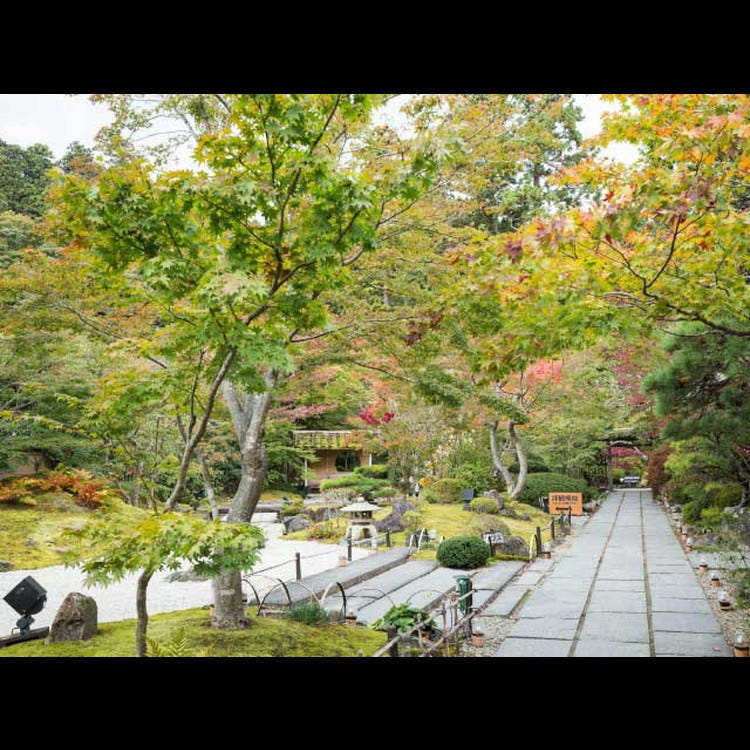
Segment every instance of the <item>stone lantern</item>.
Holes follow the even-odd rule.
[[[377,548],[377,530],[373,518],[373,514],[380,507],[368,502],[363,499],[359,499],[358,501],[343,507],[339,510],[346,515],[348,519],[348,524],[345,535],[346,539],[352,542],[369,538],[373,548]]]

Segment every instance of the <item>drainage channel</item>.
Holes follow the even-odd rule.
[[[592,595],[599,573],[600,568],[614,531],[619,514],[623,506],[625,495],[621,491],[619,500],[619,504],[600,556],[592,582],[590,586],[586,601],[582,612],[568,653],[568,657],[573,657],[582,631]]]

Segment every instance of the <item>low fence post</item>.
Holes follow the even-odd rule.
[[[386,545],[389,549],[392,545],[391,540],[390,530],[386,530],[385,536],[386,538]]]
[[[397,629],[394,625],[393,627],[389,627],[386,631],[386,636],[389,642],[397,637]],[[398,641],[396,640],[389,648],[389,655],[394,658],[399,656],[398,649]]]
[[[555,533],[555,520],[554,516],[551,520],[551,535],[552,541],[555,541],[556,536]]]
[[[572,517],[571,509],[569,506],[567,516],[568,514],[568,521],[569,531],[572,527]]]
[[[347,561],[351,562],[352,560],[352,543],[351,539],[347,539]]]
[[[541,555],[542,551],[542,534],[541,527],[537,525],[536,529],[536,533],[537,555]]]
[[[301,553],[296,551],[295,556],[296,580],[300,581],[302,577],[301,568]]]

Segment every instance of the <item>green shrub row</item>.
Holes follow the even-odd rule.
[[[571,477],[564,474],[554,472],[528,473],[524,487],[517,499],[521,502],[532,505],[537,505],[539,497],[548,496],[550,492],[560,492],[583,493],[584,502],[594,499],[597,491],[584,480]]]

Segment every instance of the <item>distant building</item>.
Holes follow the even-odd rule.
[[[294,446],[310,448],[315,452],[316,460],[305,464],[305,487],[314,490],[318,490],[322,481],[326,479],[351,475],[357,467],[363,465],[372,465],[372,454],[361,446],[368,434],[365,430],[298,430],[293,433]]]

